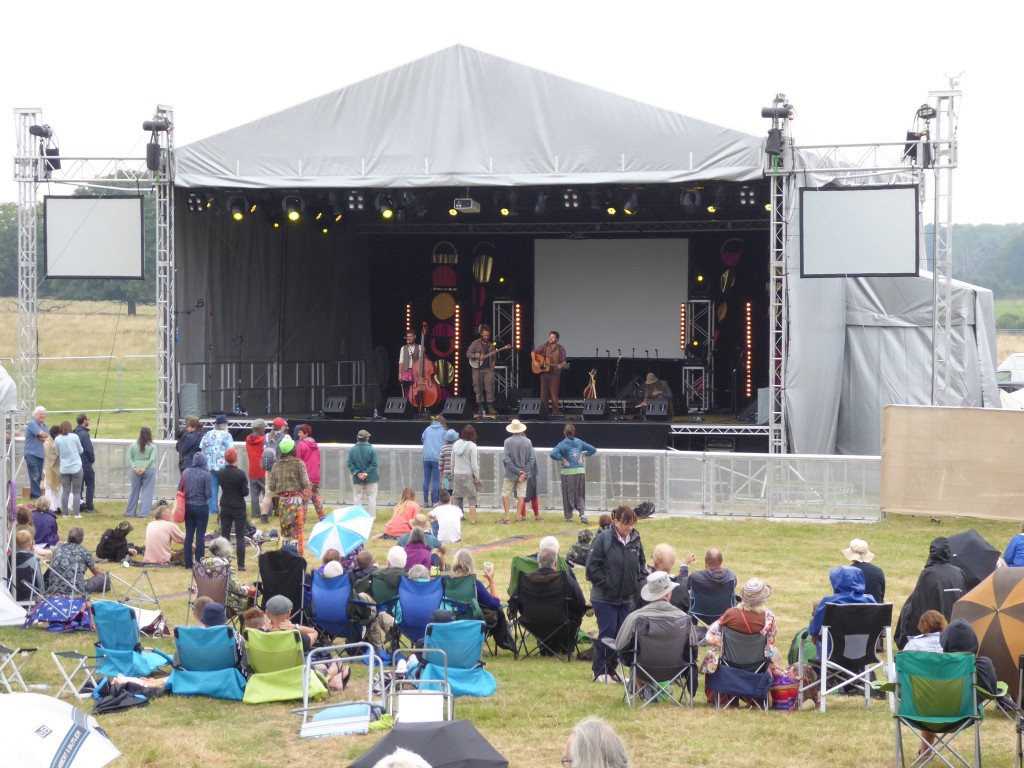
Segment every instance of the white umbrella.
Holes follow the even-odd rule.
[[[329,549],[334,549],[344,555],[349,553],[368,540],[375,518],[361,506],[335,509],[313,527],[306,547],[319,557]]]
[[[0,696],[0,731],[3,735],[2,764],[23,768],[50,768],[57,765],[69,768],[100,768],[109,764],[121,755],[94,718],[68,703],[54,697],[35,693],[13,693]]]

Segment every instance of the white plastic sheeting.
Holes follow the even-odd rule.
[[[645,104],[463,46],[454,46],[315,99],[177,149],[175,181],[178,186],[273,188],[336,187],[431,187],[461,185],[509,186],[586,184],[671,183],[706,180],[746,181],[762,177],[762,139]]]

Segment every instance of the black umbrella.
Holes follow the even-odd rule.
[[[948,540],[952,557],[951,562],[962,570],[966,577],[966,591],[970,591],[996,570],[996,564],[1001,552],[990,544],[973,528],[968,531],[949,537]]]
[[[469,721],[458,720],[445,722],[398,724],[375,745],[351,764],[350,768],[372,768],[382,758],[392,753],[398,748],[404,748],[419,755],[434,768],[507,768],[508,763],[473,726]]]

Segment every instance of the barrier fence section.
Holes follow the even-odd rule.
[[[643,501],[653,501],[658,512],[679,516],[698,516],[880,521],[880,456],[786,455],[634,450],[601,450],[586,462],[587,514],[609,511],[622,503],[632,507]],[[378,445],[378,509],[388,508],[399,502],[404,487],[414,488],[419,499],[423,491],[422,447]],[[97,499],[127,499],[130,483],[127,456],[131,441],[95,439]],[[321,444],[321,495],[328,506],[351,504],[351,476],[347,467],[348,445]],[[478,508],[485,510],[501,509],[502,449],[481,447],[479,451],[481,482]],[[558,464],[547,456],[551,448],[537,447],[539,505],[546,514],[562,510]],[[156,497],[172,501],[179,481],[178,458],[173,441],[157,441],[158,453]],[[18,488],[27,487],[19,437]],[[236,442],[241,469],[246,467],[245,444]]]

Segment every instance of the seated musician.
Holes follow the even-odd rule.
[[[642,408],[647,406],[649,402],[664,401],[668,401],[668,414],[670,419],[674,417],[674,410],[672,400],[673,394],[666,380],[660,379],[654,372],[649,372],[646,377],[644,384],[644,398],[638,407]]]

